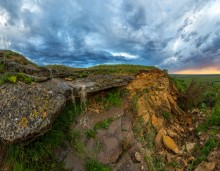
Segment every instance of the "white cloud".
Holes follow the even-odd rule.
[[[138,57],[138,56],[127,53],[123,52],[119,52],[115,53],[111,53],[113,56],[125,58],[130,59],[137,59]]]
[[[216,50],[220,46],[218,40],[220,36],[220,19],[220,1],[194,0],[182,0],[177,2],[176,0],[112,0],[106,1],[94,0],[92,3],[87,0],[66,0],[64,4],[62,0],[32,0],[34,1],[24,0],[16,1],[10,0],[0,2],[0,42],[1,48],[9,48],[14,49],[28,55],[40,63],[47,63],[54,61],[76,66],[94,65],[100,63],[112,63],[135,62],[139,64],[152,65],[159,65],[167,68],[172,67],[181,68],[193,65],[200,65],[200,61],[206,59],[205,55],[213,57],[220,52]],[[39,56],[43,56],[42,60],[38,60]]]

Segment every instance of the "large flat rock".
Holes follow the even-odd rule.
[[[75,80],[73,81],[66,81],[63,79],[51,79],[47,81],[40,83],[33,83],[29,85],[21,82],[17,82],[16,84],[5,84],[0,87],[0,139],[6,142],[12,143],[29,139],[32,139],[44,133],[51,125],[55,119],[61,112],[65,106],[67,100],[72,99],[73,96],[81,98],[85,101],[87,94],[115,87],[119,87],[127,84],[133,77],[115,76],[94,76],[94,77]]]
[[[64,95],[59,93],[54,89],[48,89],[44,87],[44,84],[36,84],[28,85],[20,82],[16,84],[6,84],[1,87],[0,94],[0,138],[5,141],[9,142],[13,142],[27,139],[42,133],[42,132],[48,128],[48,127],[65,106],[66,100]]]

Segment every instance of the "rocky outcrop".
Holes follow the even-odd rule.
[[[1,86],[0,95],[0,138],[7,142],[15,142],[23,140],[35,138],[37,136],[44,133],[52,123],[58,114],[61,112],[65,105],[67,100],[71,99],[72,96],[83,98],[86,98],[86,94],[108,89],[114,87],[118,87],[122,86],[126,84],[130,81],[131,77],[119,77],[111,76],[103,77],[99,76],[97,77],[95,76],[91,78],[71,81],[67,81],[60,79],[52,79],[45,82],[39,83],[33,83],[29,85],[21,82],[17,82],[16,84],[5,84]]]
[[[20,81],[12,84],[6,83],[0,86],[0,140],[12,143],[25,140],[30,140],[44,133],[51,125],[55,119],[61,112],[65,106],[67,100],[72,100],[76,97],[80,98],[83,103],[86,103],[87,94],[105,90],[110,88],[123,86],[129,83],[134,78],[131,76],[122,76],[100,75],[92,75],[87,78],[75,79],[65,79],[65,77],[71,76],[75,78],[79,72],[56,70],[57,69],[43,68],[32,63],[22,56],[11,51],[0,51],[0,64],[4,66],[5,73],[0,73],[1,78],[8,74],[15,75],[19,72],[20,73],[27,77],[34,78],[35,81],[30,84],[26,84]]]

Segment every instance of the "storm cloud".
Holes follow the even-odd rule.
[[[41,65],[54,64],[63,64],[75,67],[87,67],[99,64],[105,64],[126,63],[148,65],[153,65],[175,71],[191,68],[201,68],[220,65],[220,1],[214,0],[182,0],[177,2],[176,0],[112,0],[95,0],[91,1],[85,0],[15,0],[0,0],[0,49],[11,49],[19,52],[30,58],[33,61]]]

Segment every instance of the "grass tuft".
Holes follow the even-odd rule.
[[[95,132],[97,129],[108,129],[108,128],[113,121],[113,119],[112,118],[108,118],[108,119],[98,122],[94,127]]]
[[[122,103],[121,98],[121,94],[119,89],[115,90],[117,91],[108,92],[106,102],[108,106],[111,105],[118,107],[121,106]]]
[[[96,134],[96,131],[93,129],[88,129],[85,133],[87,138],[95,138]]]
[[[171,113],[169,112],[164,111],[163,113],[163,117],[168,121],[170,121],[172,117]]]
[[[27,84],[29,84],[33,82],[35,80],[32,78],[27,76],[23,73],[17,73],[16,75],[19,81],[21,81]]]
[[[86,161],[85,167],[85,171],[109,171],[113,170],[109,167],[93,159],[90,159]]]

